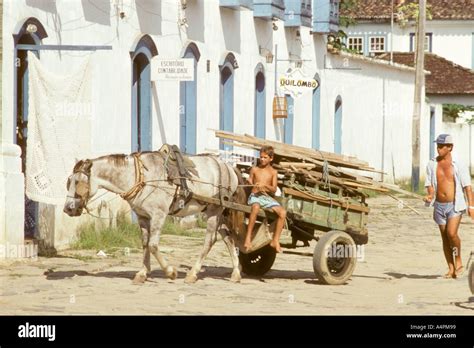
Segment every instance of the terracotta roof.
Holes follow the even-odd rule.
[[[430,8],[433,20],[474,20],[474,0],[427,0],[427,4]],[[345,10],[343,5],[340,6],[340,16],[348,16],[358,20],[389,20],[391,17],[391,0],[358,0],[356,6],[349,10]],[[402,3],[419,2],[416,0],[394,0],[395,13],[398,4]]]
[[[429,53],[425,53],[425,63],[424,69],[430,72],[431,74],[426,75],[426,94],[451,94],[474,95],[474,70],[468,69],[435,54]],[[414,67],[415,63],[415,57],[414,52],[393,52],[393,62],[406,65]],[[376,58],[390,60],[390,53],[384,53]]]

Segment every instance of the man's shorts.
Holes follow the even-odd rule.
[[[269,208],[281,205],[274,199],[270,196],[265,194],[259,194],[251,193],[248,199],[248,205],[259,204],[261,208]]]
[[[433,217],[435,221],[438,225],[446,225],[448,220],[454,217],[460,216],[465,211],[456,212],[454,208],[454,202],[440,203],[442,202],[435,201],[434,206],[434,210]]]

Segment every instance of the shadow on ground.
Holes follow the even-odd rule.
[[[391,277],[398,279],[404,278],[415,279],[437,279],[441,277],[438,275],[425,275],[411,274],[407,274],[391,272],[386,272],[388,273],[383,273]]]

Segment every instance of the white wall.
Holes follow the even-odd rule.
[[[470,167],[471,175],[474,175],[474,141],[473,125],[467,124],[465,119],[460,119],[455,122],[443,122],[442,117],[443,112],[442,109],[442,104],[449,103],[457,103],[467,105],[474,105],[474,97],[470,97],[466,96],[459,100],[451,97],[430,95],[429,98],[430,107],[435,108],[435,115],[436,119],[435,126],[435,133],[438,134],[445,133],[453,135],[454,142],[453,155],[460,160],[466,165]]]
[[[218,148],[218,140],[210,129],[219,129],[219,67],[228,52],[233,52],[240,67],[235,71],[234,132],[254,134],[254,70],[258,63],[264,64],[266,79],[266,134],[269,139],[277,139],[275,124],[272,119],[272,103],[274,92],[274,64],[269,64],[259,52],[259,46],[274,52],[274,45],[278,43],[278,59],[299,58],[305,60],[302,69],[305,75],[312,78],[317,72],[321,78],[321,150],[333,151],[334,117],[334,102],[339,94],[343,100],[342,149],[344,154],[353,155],[369,162],[371,166],[389,173],[385,180],[393,181],[392,166],[397,180],[411,174],[411,123],[414,75],[413,70],[349,57],[327,54],[323,35],[311,35],[309,28],[298,28],[302,34],[297,38],[296,28],[290,29],[278,22],[278,31],[272,31],[272,22],[254,18],[251,10],[238,11],[219,8],[219,0],[190,2],[186,11],[189,28],[177,24],[181,15],[177,1],[165,0],[160,2],[123,0],[124,19],[119,18],[113,4],[108,7],[101,1],[85,2],[62,0],[31,7],[23,0],[10,0],[5,3],[3,82],[4,99],[2,140],[12,142],[13,126],[13,48],[12,34],[25,17],[35,17],[44,25],[49,35],[42,44],[112,45],[113,51],[83,52],[61,52],[51,51],[42,53],[41,60],[50,71],[62,74],[72,70],[90,55],[95,67],[92,137],[92,157],[113,153],[129,153],[131,149],[131,52],[141,34],[150,34],[156,45],[160,58],[180,58],[191,40],[198,46],[201,56],[198,66],[197,113],[197,152]],[[158,149],[163,142],[179,143],[179,82],[157,82],[152,89],[152,117],[153,149]],[[312,97],[309,93],[295,100],[294,143],[311,148]],[[71,220],[62,213],[62,206],[51,209],[43,207],[45,223],[54,229],[53,244],[66,247],[74,232]],[[278,71],[282,73],[295,64],[282,60],[278,65]],[[385,139],[384,162],[382,165],[382,139]],[[205,70],[209,59],[210,71]],[[385,132],[382,123],[385,116]]]
[[[434,20],[426,22],[426,33],[432,33],[432,52],[467,68],[474,69],[473,62],[473,36],[474,20],[459,21],[449,20],[444,21],[438,20]],[[390,23],[367,23],[362,21],[355,26],[344,29],[348,35],[358,35],[362,33],[368,33],[369,35],[382,34],[387,35],[387,47],[386,51],[390,51],[391,45],[390,31],[391,31]],[[393,36],[393,51],[407,52],[410,51],[410,34],[415,32],[415,26],[407,26],[402,28],[395,22]]]

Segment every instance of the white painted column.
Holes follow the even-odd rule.
[[[24,195],[19,193],[24,193],[24,177],[21,168],[21,150],[19,146],[12,144],[2,142],[0,148],[0,252],[0,258],[4,258],[8,256],[8,252],[4,252],[10,246],[18,247],[24,243]]]

